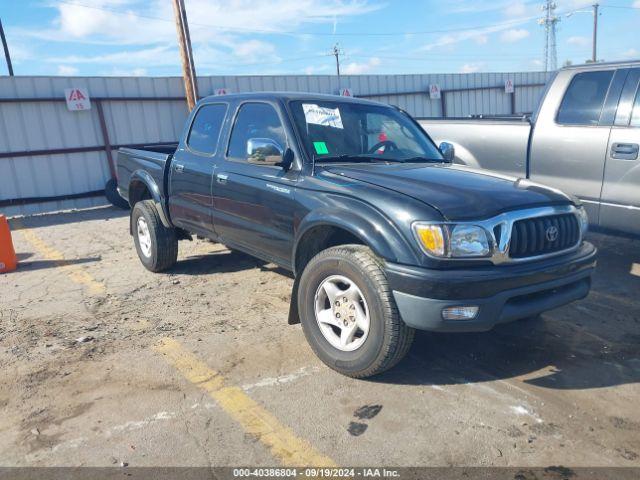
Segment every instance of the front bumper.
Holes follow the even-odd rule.
[[[591,243],[584,242],[578,250],[570,254],[529,264],[492,266],[462,270],[458,269],[437,270],[387,263],[386,268],[387,277],[402,319],[409,326],[422,330],[456,332],[486,331],[498,324],[533,316],[585,297],[590,290],[591,276],[595,267],[597,250]],[[479,311],[473,320],[446,320],[441,316],[444,308],[477,304]]]

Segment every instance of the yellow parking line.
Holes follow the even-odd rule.
[[[43,240],[32,230],[26,228],[18,221],[14,221],[14,225],[17,225],[21,234],[41,256],[48,260],[54,261],[60,268],[64,270],[73,282],[86,287],[90,294],[99,295],[105,293],[106,289],[104,283],[100,282],[95,279],[87,272],[78,266],[65,263],[65,259],[63,254],[49,245]]]
[[[180,372],[187,380],[206,391],[218,404],[222,409],[239,423],[245,431],[255,437],[268,448],[274,456],[285,466],[299,466],[332,467],[337,465],[334,461],[318,452],[306,441],[297,437],[291,429],[281,424],[278,419],[247,395],[241,388],[233,386],[225,386],[225,379],[189,352],[177,341],[166,338],[154,349],[164,355],[168,362]]]

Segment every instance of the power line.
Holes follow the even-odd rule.
[[[448,33],[471,31],[480,29],[506,27],[520,25],[536,18],[537,17],[528,17],[519,19],[489,24],[445,29],[402,32],[322,32],[298,31],[271,30],[237,27],[233,27],[222,25],[193,22],[189,22],[191,26],[214,28],[227,31],[232,31],[248,33],[261,34],[295,36],[325,36],[334,37],[338,36],[351,37],[374,37],[424,35]],[[85,4],[66,0],[58,0],[58,3],[79,7],[109,12],[117,15],[128,16],[153,20],[173,23],[173,20],[161,17],[130,12],[125,12],[108,7]]]

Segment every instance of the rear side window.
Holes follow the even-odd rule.
[[[221,128],[225,118],[227,106],[224,104],[214,104],[212,105],[204,105],[198,111],[192,124],[187,143],[191,149],[204,154],[214,154],[217,149]]]
[[[557,117],[557,122],[561,124],[576,125],[598,125],[603,106],[614,71],[598,71],[596,72],[590,72],[580,73],[574,76],[566,92],[561,104]]]

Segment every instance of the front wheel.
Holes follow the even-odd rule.
[[[177,262],[178,246],[178,241],[175,229],[166,227],[162,224],[153,200],[145,200],[136,203],[131,213],[132,231],[137,252],[141,262],[147,269],[153,272],[160,272],[170,268]]]
[[[299,286],[298,303],[303,330],[308,342],[318,357],[331,368],[345,375],[356,378],[364,378],[381,373],[397,364],[409,351],[415,332],[401,320],[385,275],[378,260],[368,247],[360,245],[345,245],[330,248],[319,253],[308,263],[301,275]]]

